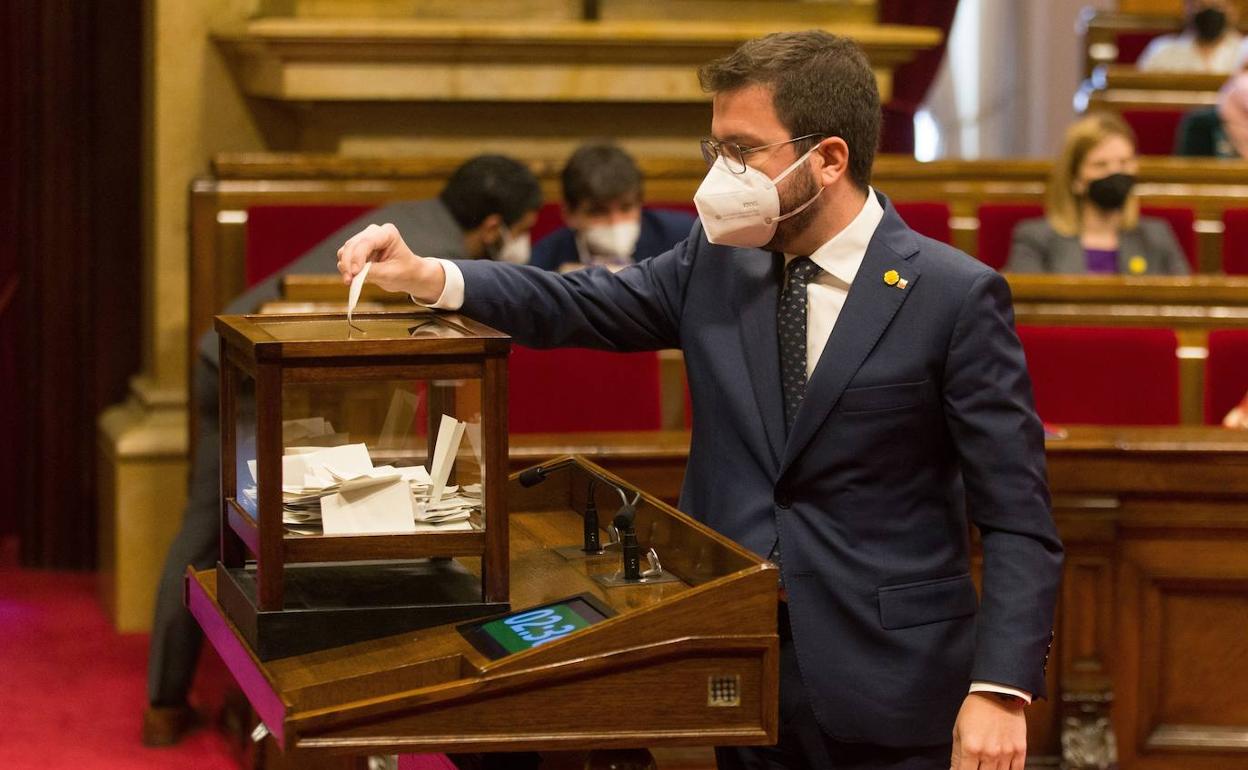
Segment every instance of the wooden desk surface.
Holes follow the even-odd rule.
[[[1089,426],[1063,426],[1067,436],[1045,442],[1052,493],[1180,493],[1213,497],[1248,494],[1248,433],[1209,426],[1143,427]],[[581,454],[663,499],[676,500],[689,446],[689,432],[681,431],[566,434],[522,434],[510,436],[512,467],[521,468],[561,454]]]
[[[613,610],[613,616],[568,636],[493,660],[475,648],[450,624],[261,663],[246,645],[217,600],[215,570],[187,573],[188,606],[280,746],[357,753],[530,750],[766,743],[775,739],[778,648],[776,630],[777,570],[756,556],[642,492],[636,511],[636,532],[643,551],[654,548],[675,582],[604,587],[593,577],[620,571],[619,550],[588,559],[566,560],[552,549],[581,542],[583,499],[592,477],[600,511],[611,511],[616,492],[609,484],[627,484],[584,463],[552,470],[540,484],[526,489],[513,476],[508,486],[511,604],[516,611],[586,592]],[[731,676],[739,683],[739,702],[729,709],[708,697],[708,677]],[[613,715],[612,720],[586,719],[586,704]],[[479,562],[462,560],[469,569],[479,569]]]

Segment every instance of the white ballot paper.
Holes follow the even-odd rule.
[[[323,479],[326,486],[334,482],[333,474],[343,479],[365,475],[374,467],[365,444],[358,443],[341,446],[323,448],[313,452],[284,454],[283,459],[283,486],[303,487],[307,476],[313,476]]]
[[[353,313],[358,303],[361,292],[372,263],[367,261],[358,274],[354,277],[350,286],[347,310],[347,316],[348,324],[354,328],[359,328],[354,326],[352,319]]]
[[[441,419],[430,471],[433,486],[428,499],[432,502],[437,502],[441,500],[449,474],[456,458],[466,424],[444,414]]]
[[[484,467],[482,456],[481,441],[481,422],[476,422],[466,423],[466,427],[465,432],[469,439],[470,445],[475,459],[479,467]]]
[[[416,446],[416,435],[413,428],[420,402],[420,395],[398,387],[393,393],[378,440],[378,446],[383,448],[409,450]]]
[[[376,479],[354,480],[338,492],[321,498],[321,515],[324,535],[345,535],[387,533],[411,533],[416,531],[409,482],[397,475]]]
[[[365,443],[329,447],[287,447],[283,459],[283,489],[301,489],[307,486],[328,486],[335,482],[330,471],[343,478],[352,478],[366,474],[374,468]],[[253,480],[256,481],[257,464],[255,459],[246,461]],[[308,484],[308,479],[314,479],[316,483]]]

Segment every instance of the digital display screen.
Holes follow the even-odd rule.
[[[491,659],[498,659],[510,654],[533,648],[565,637],[613,615],[612,610],[587,593],[486,620],[461,625],[456,628],[477,650]]]

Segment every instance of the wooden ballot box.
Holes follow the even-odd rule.
[[[350,323],[344,314],[218,316],[221,372],[221,553],[215,585],[221,606],[258,658],[264,660],[508,610],[506,483],[507,463],[507,336],[460,316],[426,312],[356,314]]]
[[[221,604],[222,573],[209,570],[187,574],[188,606],[280,746],[286,750],[365,754],[767,744],[776,741],[778,677],[777,568],[667,505],[581,458],[569,457],[512,477],[508,487],[512,611],[498,617],[428,627],[379,639],[268,661],[260,660]],[[643,554],[643,578],[633,582],[611,581],[622,572],[622,554],[606,531],[621,507],[634,501],[633,530]],[[567,549],[585,541],[585,512],[590,498],[598,509],[602,554],[578,557]]]

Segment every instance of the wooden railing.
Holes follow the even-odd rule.
[[[1200,424],[1204,418],[1205,370],[1209,332],[1217,328],[1248,328],[1248,278],[1200,275],[1180,278],[1162,277],[1008,275],[1018,325],[1117,326],[1174,329],[1179,339],[1180,375],[1180,413],[1183,424]],[[336,276],[290,276],[285,281],[284,301],[267,306],[270,310],[287,312],[320,311],[341,308],[345,291]],[[661,362],[665,427],[678,428],[684,425],[684,370],[679,351],[665,351]],[[369,307],[406,306],[410,302],[405,295],[386,293],[370,285],[363,296]]]
[[[350,203],[378,204],[435,196],[461,159],[373,158],[267,153],[220,155],[214,162],[212,175],[194,181],[190,194],[191,248],[189,317],[190,351],[216,311],[243,290],[245,269],[244,238],[248,208],[256,205]],[[942,161],[921,164],[905,156],[883,156],[876,161],[873,185],[897,201],[942,201],[950,205],[953,245],[973,255],[977,249],[979,204],[989,202],[1041,202],[1050,168],[1048,160]],[[1228,208],[1248,207],[1248,163],[1199,159],[1142,158],[1138,189],[1144,204],[1192,208],[1196,216],[1198,259],[1202,272],[1217,273],[1221,263],[1222,212]],[[693,147],[687,160],[640,158],[649,201],[689,201],[706,171]],[[536,160],[533,164],[547,200],[558,200],[558,162]]]
[[[1131,65],[1105,65],[1095,70],[1083,87],[1087,109],[1101,108],[1119,112],[1126,110],[1186,110],[1215,105],[1218,91],[1227,80],[1227,74],[1155,72],[1144,72]]]

